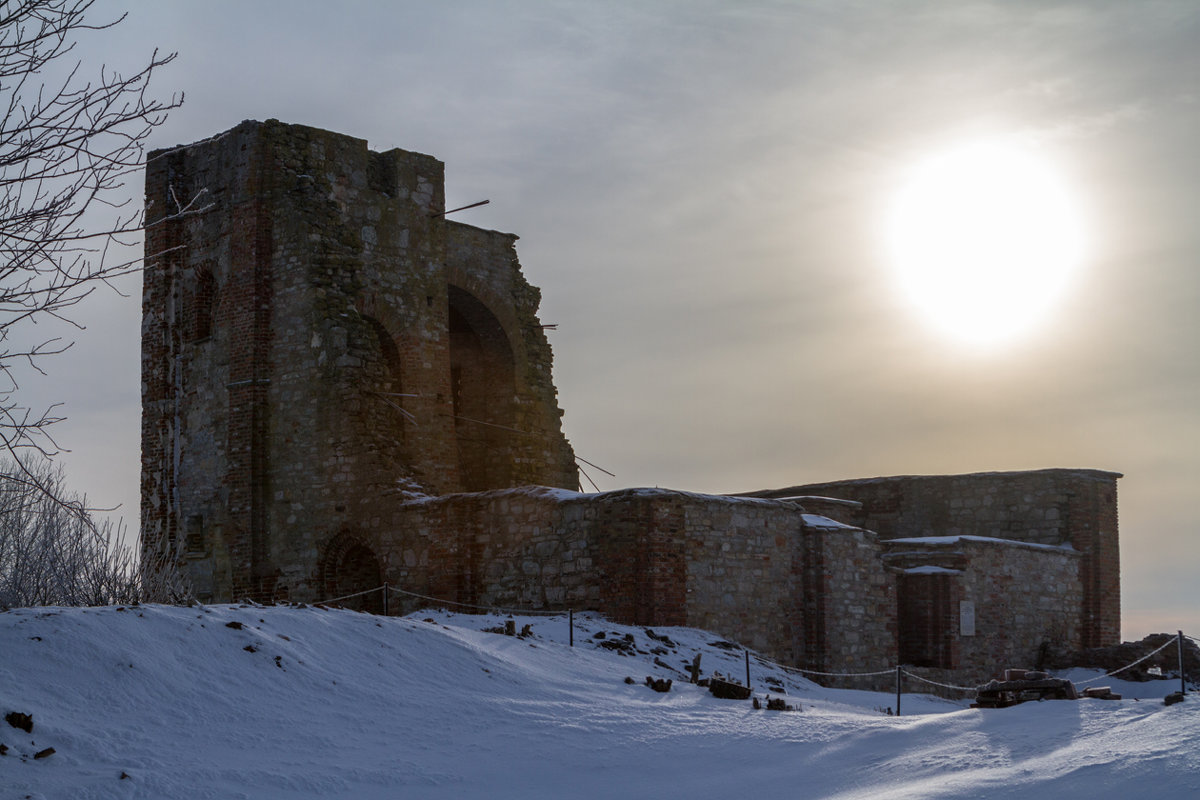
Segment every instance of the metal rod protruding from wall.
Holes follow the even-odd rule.
[[[464,206],[440,212],[435,212],[429,215],[432,217],[446,216],[448,214],[484,205],[490,203],[490,200],[486,199],[485,200]]]

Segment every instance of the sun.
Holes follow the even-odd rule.
[[[1048,316],[1063,295],[1083,256],[1083,234],[1076,201],[1052,165],[1030,149],[998,140],[959,146],[918,162],[894,197],[887,219],[887,253],[904,294],[925,322],[960,342],[975,345],[997,345],[1027,333]]]

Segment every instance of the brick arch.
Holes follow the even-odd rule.
[[[516,369],[513,345],[501,322],[491,308],[466,289],[451,284],[448,288],[448,328],[451,377],[451,395],[460,479],[466,492],[509,487],[512,481],[512,458],[515,417]]]
[[[408,345],[409,336],[403,318],[399,312],[388,303],[379,300],[373,292],[364,291],[355,298],[353,306],[356,313],[371,324],[379,326],[387,332],[399,355],[402,356]]]
[[[322,599],[334,599],[380,587],[383,582],[383,572],[380,560],[369,544],[358,535],[342,531],[330,538],[325,544],[319,566],[318,582]],[[337,601],[336,605],[370,613],[383,613],[382,595],[379,591]]]
[[[518,360],[523,358],[523,349],[517,345],[522,341],[521,329],[512,297],[494,289],[492,285],[449,263],[445,268],[447,287],[465,291],[486,307],[499,324],[508,340],[514,347],[514,358]]]
[[[398,392],[403,384],[402,361],[396,340],[389,330],[377,319],[373,316],[361,315],[364,320],[374,334],[388,372]]]

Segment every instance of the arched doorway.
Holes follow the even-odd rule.
[[[373,550],[359,538],[351,534],[339,534],[328,544],[322,564],[321,576],[324,598],[332,601],[331,605],[377,614],[383,612],[382,591],[372,591],[382,586],[383,581],[381,565]]]
[[[461,288],[449,286],[449,332],[452,397],[460,476],[465,491],[479,491],[510,486],[512,473],[514,412],[515,376],[513,352],[508,337],[497,318],[480,300]]]

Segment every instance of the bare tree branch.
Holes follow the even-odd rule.
[[[55,337],[30,337],[27,327],[51,319],[80,327],[72,318],[73,309],[97,287],[141,268],[142,259],[124,260],[112,256],[145,228],[141,210],[126,211],[130,200],[122,193],[128,179],[142,170],[146,139],[184,99],[181,93],[160,100],[149,93],[153,73],[176,58],[154,51],[143,68],[127,75],[101,65],[92,78],[81,62],[69,62],[79,34],[107,30],[125,18],[94,22],[88,16],[95,0],[1,0],[0,5],[0,108],[5,112],[0,127],[0,450],[15,456],[30,449],[49,456],[59,449],[47,429],[62,418],[51,409],[38,415],[18,401],[17,368],[41,371],[40,360],[64,351],[71,344]],[[208,210],[197,196],[177,203],[165,219],[175,219]]]
[[[0,459],[0,610],[15,607],[45,605],[96,605],[150,601],[179,602],[190,599],[190,593],[171,563],[141,563],[133,543],[128,540],[124,526],[107,521],[97,522],[85,498],[68,493],[62,468],[35,454],[28,454],[22,459]]]

